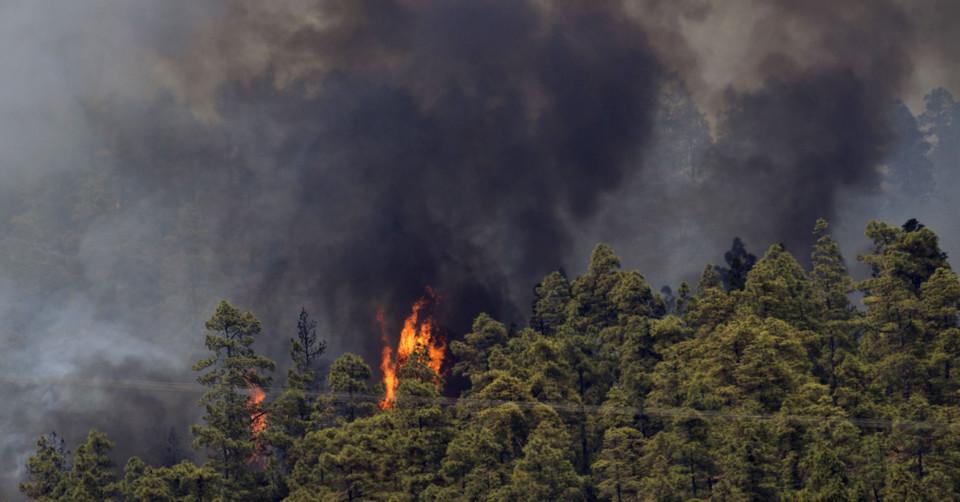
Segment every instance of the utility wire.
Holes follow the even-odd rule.
[[[40,385],[66,385],[99,388],[125,389],[151,391],[188,392],[203,392],[209,388],[198,383],[146,380],[119,379],[101,378],[58,377],[42,377],[29,375],[5,373],[0,373],[0,381],[17,384]]]
[[[600,415],[607,414],[626,416],[642,416],[666,418],[764,422],[783,422],[803,424],[840,423],[846,422],[859,427],[892,429],[896,428],[934,430],[960,430],[960,424],[948,422],[830,416],[776,414],[761,414],[703,411],[686,408],[652,408],[625,406],[591,405],[576,403],[498,400],[436,396],[397,396],[396,400],[400,404],[455,406],[466,408],[487,409],[505,406],[513,406],[525,410],[545,406],[560,412]],[[210,388],[199,383],[145,380],[66,377],[44,377],[7,373],[0,373],[0,381],[9,383],[33,385],[62,385],[157,392],[173,392],[202,393]],[[377,402],[383,399],[382,395],[373,394],[304,392],[307,396],[327,398],[334,402],[343,401],[360,401]]]

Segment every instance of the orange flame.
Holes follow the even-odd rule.
[[[387,337],[384,318],[383,317],[384,311],[382,308],[377,310],[377,322],[380,324],[383,347],[382,352],[382,359],[380,367],[384,376],[383,378],[386,390],[386,395],[384,399],[379,402],[380,409],[388,409],[394,400],[395,391],[399,384],[397,378],[397,374],[394,362],[392,360],[392,351],[388,344],[389,344]]]
[[[250,394],[247,399],[247,408],[250,414],[250,420],[251,437],[256,443],[254,454],[249,459],[248,464],[253,465],[258,465],[262,467],[265,461],[263,454],[264,446],[262,440],[257,439],[257,435],[265,430],[266,424],[266,414],[261,408],[261,404],[266,396],[265,392],[248,377],[247,380],[250,390]],[[250,369],[250,376],[255,375],[255,369]]]
[[[380,409],[389,409],[393,407],[396,390],[399,384],[398,375],[399,371],[406,363],[409,356],[419,346],[426,347],[430,360],[427,365],[439,375],[443,362],[446,348],[446,344],[437,331],[435,319],[423,311],[424,307],[438,300],[429,286],[424,296],[413,304],[411,313],[405,320],[397,350],[396,360],[392,360],[392,351],[388,344],[382,308],[377,313],[377,321],[381,326],[382,338],[384,345],[382,352],[382,360],[380,368],[383,372],[386,395],[379,403]]]

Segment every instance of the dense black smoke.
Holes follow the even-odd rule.
[[[349,349],[373,362],[381,347],[375,312],[384,307],[393,327],[429,285],[441,295],[442,324],[459,335],[479,311],[522,324],[532,284],[553,269],[582,270],[593,243],[609,241],[627,264],[662,282],[689,279],[708,261],[717,262],[735,235],[759,256],[769,243],[782,242],[798,257],[806,256],[815,218],[838,219],[848,203],[883,191],[881,169],[895,144],[892,108],[945,61],[958,36],[945,2],[740,0],[731,2],[452,0],[192,2],[186,11],[155,3],[101,1],[88,8],[12,7],[4,18],[48,28],[0,57],[18,78],[0,95],[5,177],[0,255],[15,265],[2,270],[0,297],[4,372],[85,379],[98,377],[190,381],[189,363],[203,356],[202,324],[222,297],[264,319],[263,353],[282,360],[301,306],[317,318],[332,358]],[[56,429],[75,445],[90,426],[107,428],[124,458],[163,440],[172,426],[189,442],[184,425],[197,417],[190,391],[158,395],[104,389],[32,388],[19,384],[8,390],[5,423],[31,425],[1,431],[7,477],[18,476],[34,436]],[[108,402],[122,420],[101,412]]]
[[[627,201],[634,214],[626,217],[611,215],[620,222],[619,232],[639,226],[642,238],[626,244],[647,249],[643,261],[674,270],[691,261],[717,260],[717,250],[739,234],[761,254],[769,244],[781,242],[803,262],[809,257],[812,223],[820,216],[837,223],[841,207],[850,212],[852,201],[870,200],[884,189],[881,167],[896,146],[891,112],[914,82],[918,54],[933,39],[942,44],[950,35],[944,31],[920,34],[925,21],[915,16],[917,10],[894,2],[759,2],[743,1],[714,5],[715,10],[703,18],[708,25],[714,17],[737,28],[727,41],[740,49],[726,65],[700,59],[695,65],[677,68],[676,78],[694,92],[706,110],[716,111],[711,144],[702,147],[689,176],[677,178],[678,159],[654,152],[655,161],[645,167],[634,186],[625,192],[639,198]],[[713,242],[712,255],[669,254],[650,240],[669,243],[668,248],[688,249],[700,242]],[[672,126],[678,114],[669,112],[657,121]],[[855,220],[847,233],[857,235],[865,222]],[[717,81],[717,66],[723,67],[729,80]],[[879,217],[875,207],[856,215]],[[698,128],[697,120],[687,117],[686,128]],[[690,140],[675,134],[669,141]]]
[[[877,168],[894,140],[888,112],[911,75],[912,64],[907,54],[913,42],[913,29],[904,11],[890,2],[846,2],[839,4],[816,2],[774,2],[777,14],[754,25],[751,45],[764,54],[759,59],[759,73],[767,79],[761,88],[747,92],[729,91],[718,126],[718,139],[703,161],[704,187],[711,192],[711,209],[728,213],[738,233],[750,235],[753,241],[775,237],[802,256],[809,247],[811,223],[821,216],[833,221],[842,190],[877,191],[880,180]],[[786,51],[791,43],[812,51],[814,56],[801,52],[797,57]]]
[[[870,89],[851,71],[842,68],[807,74],[787,82],[773,80],[756,92],[728,96],[728,110],[719,123],[721,136],[701,161],[700,169],[704,177],[702,188],[710,193],[701,199],[710,206],[696,210],[718,211],[726,216],[726,230],[735,229],[736,234],[750,236],[752,242],[764,243],[773,236],[801,255],[809,248],[811,231],[809,222],[821,217],[834,221],[842,190],[849,189],[866,192],[879,190],[880,177],[876,168],[893,139],[885,105],[887,96],[872,97]]]
[[[228,39],[246,34],[255,17],[259,38],[280,40],[258,72],[222,82],[216,87],[213,124],[192,138],[197,150],[219,145],[202,168],[221,188],[202,200],[202,211],[224,222],[218,240],[218,255],[229,256],[238,248],[262,257],[262,276],[250,301],[257,305],[275,305],[276,297],[320,297],[349,309],[347,328],[371,326],[378,305],[397,317],[429,286],[438,288],[455,329],[464,330],[478,311],[507,312],[512,306],[505,277],[520,277],[528,283],[563,264],[572,243],[567,221],[584,220],[595,213],[599,196],[618,187],[647,138],[662,72],[640,29],[612,2],[543,7],[535,3],[491,0],[424,3],[356,2],[326,7],[337,22],[323,28],[302,26],[291,34],[287,18],[263,21],[257,12],[234,6],[216,36]],[[183,59],[201,82],[218,54],[186,54]],[[176,163],[149,166],[156,181],[181,178],[163,170],[183,168]],[[308,69],[290,76],[292,59]],[[155,153],[150,145],[132,150],[150,152],[147,164]],[[153,137],[136,136],[134,141],[154,141]]]

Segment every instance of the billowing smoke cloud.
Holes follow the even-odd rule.
[[[318,4],[235,2],[196,32],[191,43],[142,43],[149,49],[136,53],[139,67],[113,92],[81,92],[75,117],[88,126],[79,144],[99,167],[93,180],[80,179],[97,200],[73,249],[78,262],[75,288],[90,300],[82,314],[94,323],[85,333],[96,337],[98,320],[112,319],[128,336],[185,357],[183,363],[164,365],[146,347],[128,354],[119,347],[74,351],[77,362],[62,369],[77,378],[128,377],[142,351],[141,369],[169,368],[159,379],[190,379],[184,367],[201,355],[202,322],[220,297],[254,310],[265,322],[263,351],[278,359],[286,355],[290,323],[304,303],[320,320],[332,354],[350,350],[372,357],[380,351],[374,313],[383,307],[394,324],[429,285],[443,297],[445,325],[461,332],[480,310],[522,319],[515,302],[542,275],[562,265],[572,246],[569,222],[587,220],[596,210],[600,195],[617,188],[648,135],[662,71],[641,30],[613,2],[553,7],[533,3],[490,0],[481,2],[326,2]],[[156,400],[147,394],[107,395],[131,405],[123,409],[125,428],[93,411],[102,399],[74,398],[67,392],[42,411],[25,403],[15,421],[57,429],[74,445],[83,435],[62,422],[107,428],[118,444],[139,444],[143,428],[161,430],[197,417],[188,392]],[[38,358],[39,343],[30,342],[18,352],[27,360]],[[178,417],[139,413],[141,408],[179,409]],[[16,326],[17,334],[38,332],[29,323]],[[19,436],[10,449],[28,444]]]
[[[804,255],[810,244],[810,222],[822,216],[834,221],[841,194],[850,189],[866,192],[879,190],[880,177],[876,168],[893,140],[887,112],[888,95],[871,96],[872,92],[851,70],[829,68],[805,74],[797,79],[784,82],[775,79],[756,92],[728,96],[728,112],[720,121],[720,137],[702,160],[700,168],[704,177],[701,189],[708,192],[694,206],[697,217],[710,211],[721,211],[727,215],[726,231],[748,236],[759,245],[773,236]]]
[[[639,224],[643,241],[625,242],[644,251],[642,262],[670,270],[720,258],[717,250],[739,234],[760,253],[771,243],[782,242],[802,261],[807,260],[812,224],[819,216],[843,224],[838,208],[850,209],[852,201],[868,200],[882,190],[881,165],[895,145],[890,113],[898,99],[909,99],[916,82],[915,68],[928,46],[951,38],[948,30],[920,33],[928,24],[917,12],[935,12],[894,2],[764,2],[747,0],[716,5],[710,13],[685,24],[686,40],[702,58],[677,69],[676,78],[691,91],[703,110],[714,112],[712,145],[704,147],[689,176],[676,179],[677,165],[647,165],[627,195],[634,214],[643,214]],[[665,248],[688,250],[709,241],[708,254],[663,252]],[[845,233],[859,235],[865,221],[855,220]],[[612,214],[621,221],[617,232],[637,224]],[[874,206],[856,216],[879,217]],[[652,234],[654,242],[668,242],[667,248],[650,243]]]
[[[618,187],[647,138],[662,72],[641,30],[612,1],[545,7],[535,3],[491,0],[446,2],[357,2],[324,4],[316,18],[281,15],[259,2],[234,4],[220,25],[202,34],[196,49],[166,63],[179,71],[173,91],[213,131],[235,135],[218,144],[236,149],[229,160],[212,159],[202,168],[222,177],[252,176],[202,201],[204,213],[227,216],[220,251],[251,248],[270,255],[252,303],[261,304],[304,285],[303,277],[309,275],[308,295],[326,297],[352,310],[351,327],[370,324],[378,304],[396,317],[429,286],[438,287],[450,308],[450,321],[462,330],[479,310],[502,312],[512,306],[505,278],[519,274],[527,283],[563,264],[572,243],[567,221],[584,220],[595,213],[599,196]],[[198,149],[215,143],[200,132]]]
[[[459,334],[480,310],[523,323],[531,285],[552,269],[581,270],[592,245],[602,239],[656,282],[688,278],[740,235],[758,255],[768,243],[783,242],[802,258],[816,217],[837,218],[842,199],[880,190],[878,169],[893,143],[890,108],[931,74],[958,37],[942,2],[741,0],[730,2],[479,0],[192,2],[187,10],[156,2],[102,1],[80,4],[5,7],[9,51],[0,56],[14,76],[0,97],[6,223],[0,246],[13,263],[35,263],[2,271],[3,371],[83,380],[97,377],[190,381],[189,363],[202,356],[202,323],[222,297],[264,319],[263,353],[281,360],[301,305],[318,319],[332,356],[349,349],[373,359],[381,347],[373,313],[384,307],[394,326],[427,285],[439,290],[445,326]],[[145,430],[160,444],[171,425],[187,436],[184,424],[196,419],[195,396],[16,385],[0,395],[10,404],[0,446],[17,464],[1,467],[10,478],[18,476],[35,435],[56,428],[74,445],[90,426],[106,428],[122,448],[118,458],[141,451]],[[45,26],[37,35],[12,29],[20,25]],[[707,118],[680,98],[688,91]],[[32,200],[58,200],[56,207],[33,207]]]
[[[757,75],[766,79],[759,88],[745,92],[727,91],[717,130],[718,139],[702,161],[703,188],[710,192],[698,200],[708,203],[707,211],[719,210],[731,216],[724,227],[763,245],[773,236],[803,256],[809,248],[811,223],[821,216],[834,220],[841,191],[852,189],[867,192],[879,189],[878,166],[894,140],[888,112],[912,75],[912,63],[908,55],[914,43],[914,29],[905,13],[892,2],[847,2],[837,5],[817,1],[811,2],[770,2],[771,13],[752,27],[749,58],[757,60]],[[877,33],[885,34],[877,41]]]

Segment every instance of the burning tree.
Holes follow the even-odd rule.
[[[199,382],[212,388],[199,400],[198,405],[204,408],[203,425],[192,425],[191,431],[196,437],[193,447],[209,449],[209,465],[224,476],[223,496],[233,500],[248,499],[256,485],[254,474],[249,467],[250,460],[257,455],[260,447],[256,434],[263,424],[263,414],[251,399],[268,388],[270,379],[262,372],[275,369],[275,363],[265,357],[256,355],[251,347],[260,329],[260,322],[250,311],[243,313],[226,301],[221,301],[213,317],[204,325],[209,332],[205,339],[205,346],[213,352],[212,356],[195,363],[193,370],[200,372],[207,371],[198,377]]]
[[[396,392],[399,385],[399,374],[408,363],[413,353],[417,350],[423,349],[424,363],[436,376],[440,374],[446,351],[446,342],[440,335],[436,321],[430,313],[428,309],[439,301],[432,289],[428,287],[424,296],[413,304],[411,313],[405,320],[395,358],[388,342],[382,310],[377,313],[377,319],[381,326],[383,343],[381,369],[384,375],[385,397],[379,403],[380,409],[389,409],[393,407]],[[435,384],[439,387],[441,382],[436,379]]]

